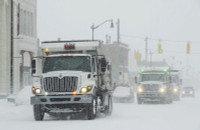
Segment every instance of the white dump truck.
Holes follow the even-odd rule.
[[[102,52],[102,48],[103,44],[102,41],[94,40],[78,40],[76,41],[49,41],[41,43],[43,53],[42,60],[42,73],[40,77],[40,84],[35,84],[32,88],[33,95],[31,98],[31,103],[33,107],[34,116],[35,120],[43,120],[45,113],[61,115],[65,114],[67,115],[72,113],[77,114],[81,113],[85,114],[86,119],[90,120],[95,118],[97,112],[102,112],[107,115],[111,115],[112,111],[112,94],[113,88],[111,76],[111,64],[106,58]]]
[[[180,78],[180,71],[179,70],[171,69],[170,72],[171,77],[172,81],[172,83],[171,84],[173,88],[173,93],[172,91],[173,95],[173,100],[177,101],[180,100],[181,88],[182,80]]]
[[[135,77],[135,80],[138,85],[137,90],[137,100],[138,104],[140,104],[147,101],[158,101],[162,103],[172,103],[173,101],[172,94],[171,77],[169,72],[167,68],[164,68],[163,70],[159,68],[153,69],[144,69],[142,68],[139,74],[139,78]]]

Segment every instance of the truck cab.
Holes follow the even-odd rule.
[[[167,69],[160,70],[158,69],[152,69],[148,70],[142,69],[141,70],[139,74],[137,91],[137,100],[138,104],[140,104],[149,101],[156,101],[164,103],[172,103],[172,95],[171,88],[172,90],[170,83],[170,77]]]
[[[180,100],[181,88],[181,83],[180,74],[179,70],[170,70],[171,79],[171,83],[173,90],[172,88],[173,100],[177,101]]]
[[[111,68],[111,64],[101,52],[102,41],[82,41],[57,41],[43,42],[42,45],[43,56],[42,57],[42,73],[40,77],[40,83],[32,87],[33,96],[31,98],[31,104],[33,104],[35,120],[43,120],[45,113],[52,114],[61,114],[65,113],[67,115],[71,113],[84,113],[89,120],[94,119],[98,111],[106,114],[107,115],[111,115],[112,111],[112,91]]]

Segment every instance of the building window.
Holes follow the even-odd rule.
[[[19,35],[21,30],[20,29],[21,22],[19,21],[21,20],[20,17],[20,12],[21,12],[20,8],[20,4],[18,4],[17,13],[17,35]]]
[[[24,24],[23,22],[24,30],[24,34],[22,35],[26,35],[27,31],[26,33],[26,23],[27,25],[26,20],[27,14],[26,16],[26,11],[24,11]]]
[[[27,30],[27,36],[30,36],[30,32],[29,34],[30,30],[30,18],[29,20],[30,15],[28,11],[27,14],[27,26],[26,24],[27,28],[26,26]]]
[[[31,13],[30,20],[30,26],[31,32],[31,36],[34,37],[33,32],[34,31],[33,28],[33,22],[34,24],[33,19],[33,13]]]
[[[33,14],[34,13],[21,9],[20,9],[20,34],[25,36],[34,37],[34,24],[33,19],[34,21]]]
[[[24,20],[24,13],[22,9],[20,11],[21,16],[20,14],[20,31],[21,29],[20,34],[24,34],[24,30],[23,26]]]

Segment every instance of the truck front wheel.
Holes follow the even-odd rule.
[[[87,119],[90,120],[95,119],[97,111],[97,103],[95,98],[94,97],[92,103],[87,106]]]
[[[112,114],[113,108],[112,98],[110,96],[108,99],[108,104],[109,105],[105,106],[104,114],[110,116]]]
[[[42,105],[39,105],[37,104],[33,106],[34,117],[36,121],[40,121],[43,120],[44,116],[44,110],[42,109]]]
[[[137,103],[140,104],[142,104],[143,101],[141,101],[143,100],[138,97],[137,99]]]

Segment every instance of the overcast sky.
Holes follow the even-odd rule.
[[[182,62],[184,66],[188,58],[192,67],[196,69],[200,70],[199,62],[200,50],[200,0],[38,0],[38,36],[41,41],[48,40],[56,40],[59,36],[62,40],[83,39],[91,39],[91,28],[92,24],[97,25],[108,19],[113,19],[115,24],[117,22],[117,18],[119,18],[121,23],[120,26],[121,42],[127,43],[130,47],[132,51],[137,50],[143,53],[142,57],[144,60],[144,48],[145,43],[143,38],[147,36],[152,39],[157,39],[155,40],[149,40],[149,50],[155,52],[153,55],[153,59],[157,60],[161,60],[164,58],[170,60],[169,56],[175,56],[176,64]],[[115,26],[112,30],[109,25],[111,24],[107,23],[95,30],[95,39],[105,40],[106,33],[112,37],[112,41],[116,41],[117,30]],[[188,57],[186,54],[186,45],[187,41],[191,41],[191,53]],[[161,40],[163,54],[157,54],[156,52],[159,39]],[[182,42],[176,42],[178,41],[184,41]],[[168,42],[164,40],[169,40]],[[132,53],[131,57],[133,57]]]

